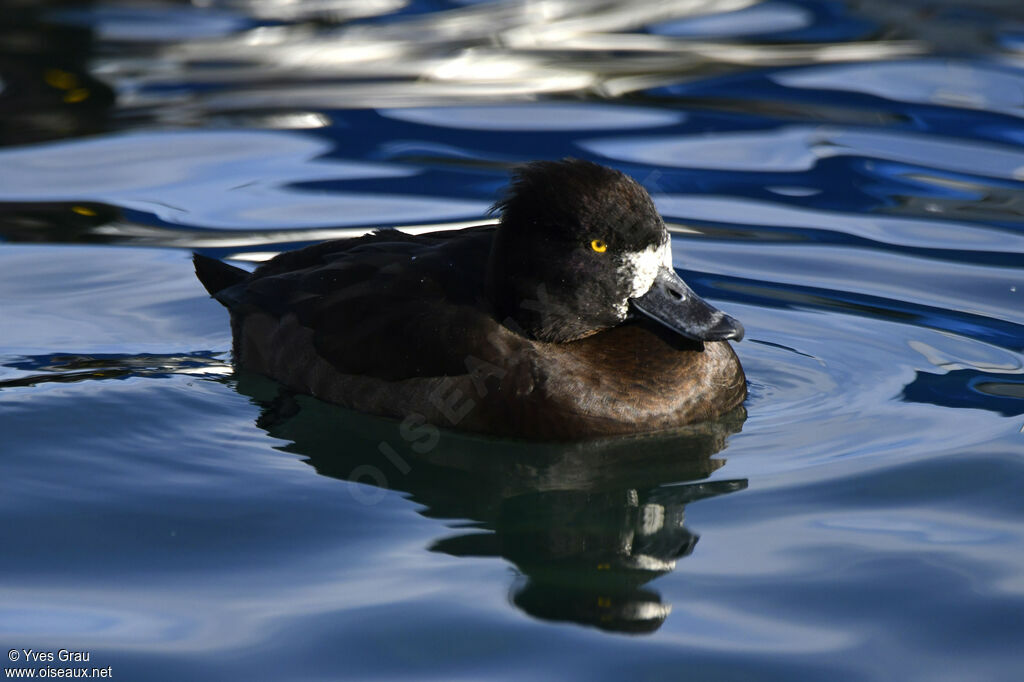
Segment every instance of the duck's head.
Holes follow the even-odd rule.
[[[648,193],[634,180],[615,170],[582,160],[532,162],[515,170],[505,196],[493,206],[501,215],[488,269],[488,294],[500,319],[511,318],[523,331],[540,340],[558,342],[574,340],[617,325],[634,316],[647,316],[687,338],[703,342],[743,338],[743,325],[699,298],[673,270],[669,234]]]

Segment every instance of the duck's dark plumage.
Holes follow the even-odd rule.
[[[746,395],[744,375],[727,340],[694,341],[632,310],[634,305],[653,317],[662,315],[646,301],[654,295],[629,290],[641,276],[631,268],[637,253],[651,255],[668,237],[646,193],[624,175],[587,162],[567,161],[534,165],[519,173],[508,196],[499,203],[503,223],[415,236],[389,229],[354,239],[330,241],[277,256],[250,273],[196,254],[196,272],[209,292],[231,310],[237,364],[273,377],[292,389],[362,411],[450,427],[525,438],[579,438],[664,429],[717,416],[739,405]],[[696,335],[723,339],[742,334],[725,328],[735,321],[709,308],[697,310],[700,330]],[[573,180],[557,194],[546,189],[560,174]]]

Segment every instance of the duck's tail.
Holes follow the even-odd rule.
[[[218,295],[226,289],[241,282],[250,275],[246,270],[233,266],[216,259],[194,253],[193,259],[196,275],[210,295],[224,303]]]

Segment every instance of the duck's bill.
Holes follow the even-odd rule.
[[[742,340],[745,330],[739,321],[712,306],[695,294],[671,267],[661,267],[654,283],[646,294],[630,300],[633,309],[690,339],[701,341]]]

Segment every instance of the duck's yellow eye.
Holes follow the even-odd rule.
[[[591,242],[591,246],[594,251],[600,253],[604,253],[607,249],[607,243],[600,239],[596,239]]]

